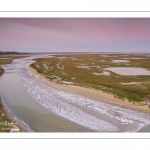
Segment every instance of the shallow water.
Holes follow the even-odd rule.
[[[50,84],[33,73],[27,66],[33,62],[30,60],[34,58],[32,56],[31,58],[27,58],[16,60],[11,64],[5,66],[5,74],[1,77],[0,82],[0,89],[4,100],[6,104],[14,115],[18,118],[22,120],[29,125],[31,129],[35,131],[52,132],[81,132],[100,131],[104,132],[108,131],[127,132],[134,132],[147,125],[150,125],[150,116],[148,113],[144,113],[128,109],[126,109],[121,106],[117,106],[104,103],[93,100],[82,96],[69,93],[60,90],[55,86]]]
[[[146,125],[148,126],[145,126],[138,131],[139,132],[150,132],[150,125]]]
[[[7,65],[3,68],[5,68],[5,73],[0,79],[0,87],[1,93],[5,103],[10,110],[13,115],[19,119],[25,122],[33,131],[52,132],[87,132],[94,131],[90,129],[77,124],[63,118],[53,113],[38,103],[30,96],[28,92],[25,88],[22,83],[22,81],[18,75],[17,71],[27,66],[31,63],[31,60],[26,59],[22,59],[22,61],[16,60],[10,65]]]
[[[131,61],[125,60],[114,60],[111,62],[116,63],[126,63]]]
[[[150,75],[150,71],[147,70],[142,68],[127,67],[112,67],[108,68],[105,68],[108,70],[116,73],[122,75],[132,76],[139,75]]]

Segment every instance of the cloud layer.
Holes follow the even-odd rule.
[[[86,52],[84,51],[91,52],[123,52],[129,51],[138,52],[150,52],[150,18],[9,18],[0,18],[0,50],[9,51],[13,50],[23,52],[54,52],[58,51],[63,52],[61,51],[68,52]]]

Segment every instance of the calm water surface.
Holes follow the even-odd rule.
[[[18,75],[18,70],[23,69],[24,69],[28,70],[27,66],[33,62],[30,60],[37,57],[32,57],[30,58],[26,58],[15,60],[14,61],[11,65],[7,65],[4,67],[5,71],[4,75],[0,78],[0,86],[1,94],[3,98],[5,103],[10,110],[13,115],[24,122],[29,125],[29,126],[33,131],[50,132],[87,132],[94,131],[90,129],[70,121],[55,114],[50,111],[35,101],[28,92],[23,85],[22,81]]]
[[[133,76],[140,75],[150,75],[150,71],[147,70],[142,68],[127,67],[111,67],[109,68],[105,68],[108,70],[121,75]]]
[[[114,60],[111,62],[116,63],[126,63],[131,61],[125,60]]]

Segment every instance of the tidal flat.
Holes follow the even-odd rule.
[[[74,55],[54,55],[50,58],[43,58],[35,59],[35,63],[30,66],[36,70],[50,80],[54,82],[59,83],[73,84],[79,86],[90,88],[97,90],[101,90],[105,92],[109,93],[122,100],[126,100],[134,103],[138,103],[145,104],[145,101],[150,94],[149,92],[150,86],[150,58],[146,55],[135,55],[129,54],[131,55],[112,54],[106,55],[94,54],[83,54],[79,55],[78,54]],[[109,68],[120,68],[126,74],[121,74],[117,73]],[[143,73],[144,70],[144,75]]]

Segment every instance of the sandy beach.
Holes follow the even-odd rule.
[[[112,95],[99,90],[96,90],[84,87],[73,85],[69,85],[56,83],[52,82],[43,75],[39,74],[36,70],[30,67],[30,70],[39,76],[40,76],[40,78],[46,81],[51,85],[55,86],[59,89],[64,91],[67,92],[74,94],[80,95],[85,97],[88,98],[98,101],[110,104],[119,105],[120,105],[125,108],[135,110],[142,112],[150,113],[150,109],[147,105],[143,105],[146,103],[145,102],[141,103],[137,104],[139,103],[133,104],[132,102],[128,102],[127,100],[124,101],[116,98]]]

